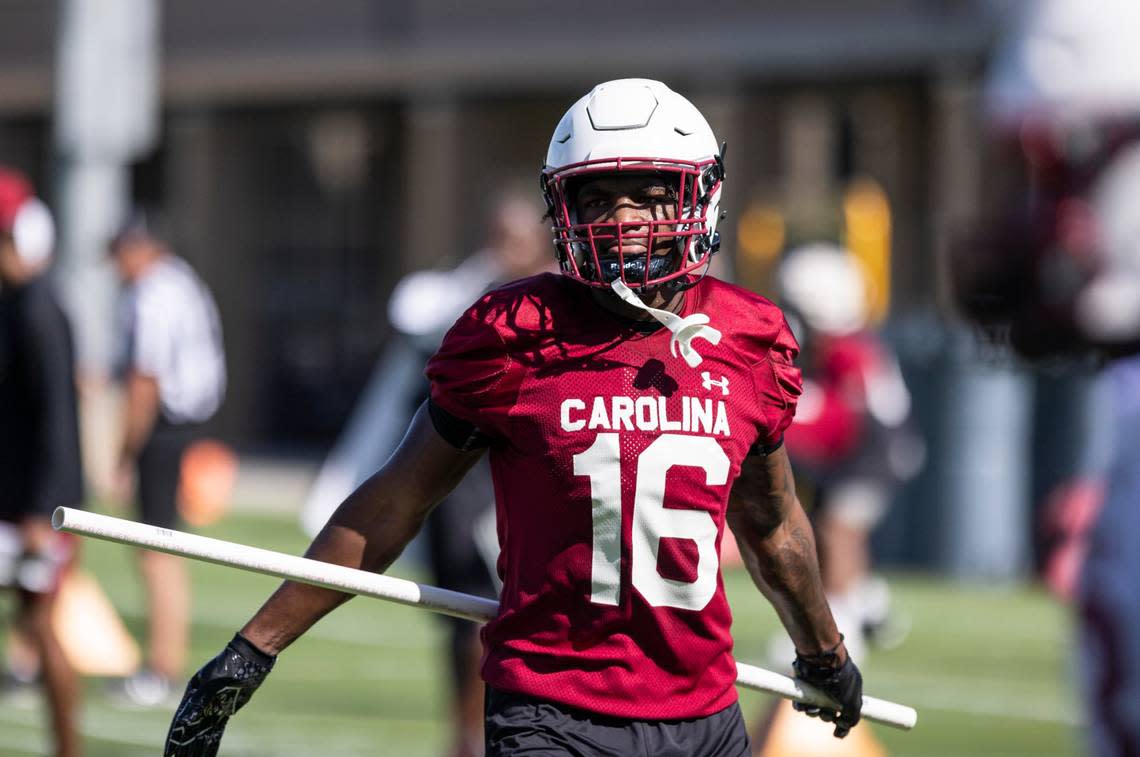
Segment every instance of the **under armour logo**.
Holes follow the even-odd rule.
[[[718,380],[713,380],[709,371],[704,371],[701,373],[703,386],[706,391],[710,391],[715,386],[719,387],[724,395],[729,395],[729,381],[727,377],[723,376]]]

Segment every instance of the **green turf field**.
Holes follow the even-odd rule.
[[[914,705],[919,711],[919,725],[911,734],[875,727],[892,755],[927,757],[1081,755],[1078,709],[1070,681],[1070,630],[1065,612],[1038,590],[978,588],[925,578],[895,577],[896,604],[913,618],[912,636],[900,649],[876,655],[863,666],[869,694]],[[385,755],[440,757],[447,739],[441,626],[424,612],[359,598],[324,620],[281,658],[271,678],[227,729],[222,755]],[[196,665],[214,655],[276,585],[277,580],[196,562],[193,567],[196,598],[192,658]],[[171,712],[116,709],[100,695],[102,681],[90,681],[83,726],[90,757],[158,754]],[[142,598],[128,549],[87,540],[84,559],[135,632],[141,628]],[[725,576],[736,617],[735,629],[738,659],[763,664],[767,638],[777,621],[742,572]],[[291,517],[237,516],[206,534],[290,552],[301,552],[306,542]],[[45,754],[46,744],[39,707],[5,702],[0,703],[0,755]],[[746,691],[741,699],[747,719],[754,721],[768,697]]]

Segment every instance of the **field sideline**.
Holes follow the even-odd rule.
[[[917,707],[920,726],[909,734],[878,727],[874,730],[892,754],[910,757],[961,757],[965,755],[1074,757],[1082,753],[1079,708],[1072,684],[1070,629],[1066,612],[1038,589],[988,589],[921,577],[895,576],[896,603],[914,620],[912,635],[900,649],[874,656],[863,666],[869,693]],[[429,613],[359,598],[324,620],[282,657],[271,677],[227,731],[223,755],[386,755],[440,757],[447,739],[441,627]],[[192,563],[196,595],[192,658],[194,667],[217,652],[278,582],[274,579],[212,565]],[[100,695],[101,681],[91,680],[83,725],[89,757],[156,755],[171,712],[117,709]],[[86,539],[83,564],[96,575],[134,632],[142,628],[142,596],[128,548]],[[726,580],[736,619],[737,656],[743,661],[764,665],[767,638],[776,626],[776,618],[742,572],[731,572]],[[240,514],[203,534],[298,553],[307,541],[291,517]],[[39,708],[0,702],[0,754],[18,756],[47,753]],[[751,726],[768,697],[743,691],[741,704]],[[0,611],[10,614],[10,597],[0,597]],[[392,573],[417,578],[414,572],[397,569]]]

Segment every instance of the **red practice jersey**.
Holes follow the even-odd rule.
[[[874,478],[888,482],[905,480],[916,472],[899,469],[900,462],[892,462],[892,440],[910,438],[913,434],[908,424],[911,400],[895,355],[887,344],[869,331],[841,336],[819,335],[811,364],[805,367],[807,378],[798,413],[786,436],[788,451],[793,461],[823,483],[839,478]],[[922,444],[916,437],[909,445]]]
[[[489,685],[600,713],[636,719],[677,719],[709,715],[736,701],[730,613],[717,562],[731,486],[746,456],[758,445],[776,445],[793,415],[802,380],[793,363],[798,348],[778,307],[759,296],[708,276],[686,293],[682,316],[703,312],[722,336],[718,344],[699,338],[691,343],[704,359],[695,369],[671,354],[669,329],[644,330],[596,306],[585,287],[556,274],[542,274],[486,294],[456,322],[427,368],[433,402],[489,435],[501,550],[497,568],[503,583],[499,615],[485,627],[483,675]]]

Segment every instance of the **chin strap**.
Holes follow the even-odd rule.
[[[680,354],[689,366],[695,368],[702,362],[702,358],[691,344],[694,339],[702,338],[714,345],[719,344],[722,335],[720,331],[708,325],[710,321],[710,317],[702,313],[694,313],[684,318],[668,311],[647,306],[634,292],[619,279],[615,279],[611,284],[611,288],[624,302],[649,314],[673,333],[670,343],[671,354],[675,357]]]

